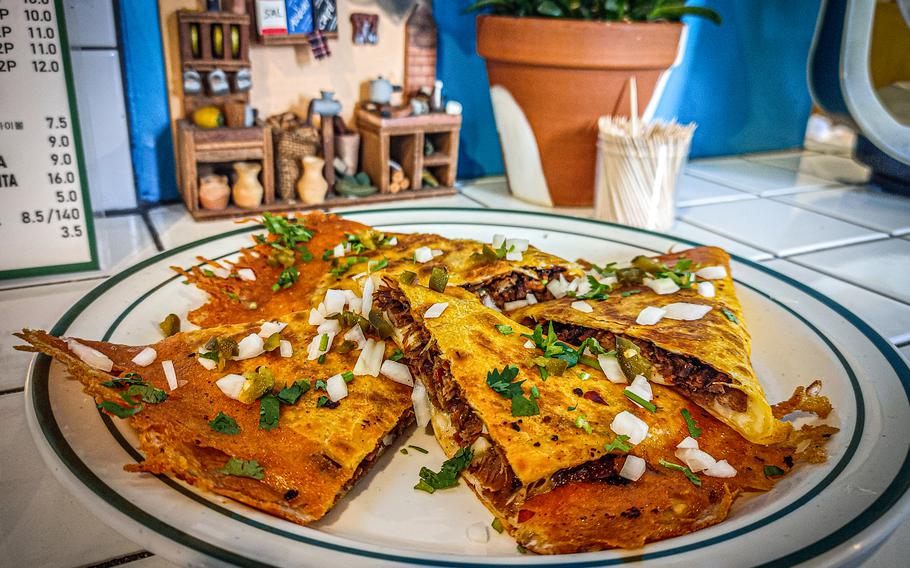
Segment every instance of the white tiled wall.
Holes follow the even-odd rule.
[[[95,211],[134,208],[137,204],[130,153],[130,146],[119,56],[117,49],[117,33],[112,0],[65,0],[64,6],[71,56],[89,189]]]

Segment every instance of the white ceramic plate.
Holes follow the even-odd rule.
[[[413,431],[397,442],[430,448],[430,454],[387,452],[368,476],[323,521],[304,528],[163,477],[125,473],[121,465],[140,459],[134,434],[120,422],[101,415],[76,381],[66,379],[61,366],[39,355],[31,367],[27,388],[28,421],[43,457],[68,488],[115,529],[156,553],[180,564],[356,566],[403,563],[463,566],[479,564],[584,566],[650,562],[663,566],[841,564],[869,553],[896,527],[908,511],[910,475],[910,371],[893,347],[847,310],[795,281],[752,262],[735,257],[732,269],[753,340],[753,362],[772,402],[786,398],[795,387],[820,378],[837,411],[829,419],[842,430],[829,442],[830,460],[824,465],[799,468],[769,493],[739,501],[728,521],[696,533],[652,544],[635,551],[608,551],[553,557],[518,554],[513,539],[490,531],[489,543],[470,542],[465,533],[475,522],[488,527],[491,517],[464,485],[432,495],[412,490],[420,465],[437,466],[445,459],[429,434]],[[73,306],[54,328],[52,333],[134,344],[152,343],[160,339],[156,324],[169,312],[183,314],[203,301],[200,291],[184,284],[168,267],[193,265],[198,257],[229,258],[250,241],[251,226],[169,250],[110,278]],[[495,232],[526,238],[543,250],[569,258],[584,257],[597,263],[690,247],[693,243],[654,233],[558,215],[470,209],[422,208],[350,212],[343,215],[378,227],[401,232],[422,231],[489,241]]]

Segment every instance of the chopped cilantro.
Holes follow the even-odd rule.
[[[260,399],[259,424],[259,428],[268,431],[278,427],[280,408],[279,400],[275,395],[267,394]]]
[[[604,264],[604,267],[600,267],[595,264],[592,264],[592,269],[604,276],[610,276],[616,272],[615,265],[618,263],[614,262]]]
[[[323,261],[327,261],[334,257],[334,253],[333,249],[327,249],[323,251],[322,259]]]
[[[325,381],[320,379],[315,382],[315,385],[314,390],[320,390],[325,391],[326,389],[326,385]]]
[[[479,263],[492,263],[505,258],[508,252],[504,241],[501,246],[495,250],[488,245],[484,244],[480,252],[475,252],[470,255],[470,260]]]
[[[420,480],[414,488],[420,490],[425,491],[432,494],[437,490],[456,486],[458,476],[469,464],[473,457],[473,450],[468,446],[459,449],[450,459],[444,461],[439,472],[435,472],[423,466],[419,473]]]
[[[786,472],[781,468],[777,466],[771,465],[764,465],[764,475],[769,478],[774,477],[784,476]]]
[[[611,290],[611,285],[602,283],[595,278],[594,276],[588,275],[587,280],[591,286],[591,290],[585,294],[576,297],[582,299],[603,300],[608,298]]]
[[[735,324],[739,325],[739,321],[734,313],[725,307],[722,307],[721,310],[727,319]]]
[[[572,412],[576,410],[577,408],[577,402],[576,400],[576,404],[572,406],[567,407],[567,411]]]
[[[404,356],[403,352],[400,349],[396,348],[393,352],[389,358],[391,360],[396,362],[401,360]]]
[[[111,380],[100,383],[103,386],[111,388],[119,388],[136,384],[145,384],[144,380],[140,375],[131,372],[126,374],[122,377],[115,378]]]
[[[273,292],[282,289],[290,288],[299,278],[299,271],[294,265],[283,269],[277,281],[271,288]]]
[[[510,335],[514,333],[512,327],[508,325],[502,324],[498,324],[494,326],[501,334],[506,335]]]
[[[624,389],[623,394],[629,399],[645,408],[645,409],[651,413],[656,413],[657,407],[652,403],[644,399],[635,393],[628,389]]]
[[[136,414],[144,408],[142,404],[129,407],[125,407],[111,401],[103,401],[97,405],[97,409],[102,409],[115,416],[122,419]]]
[[[614,451],[627,452],[631,450],[631,446],[625,443],[629,440],[629,435],[617,435],[612,441],[604,446],[605,451],[608,452]]]
[[[421,447],[414,445],[408,445],[408,447],[413,449],[423,454],[429,454],[428,450],[425,449]]]
[[[144,403],[157,404],[165,401],[168,397],[167,393],[161,389],[156,388],[150,385],[144,384],[132,384],[125,391],[121,393],[121,397],[129,402],[132,397],[138,395]]]
[[[346,257],[342,260],[335,259],[331,262],[333,267],[330,271],[331,274],[337,278],[340,278],[349,271],[351,267],[359,263],[366,262],[370,259],[366,258],[368,257],[357,256],[353,257]]]
[[[622,292],[621,295],[623,297],[628,297],[632,295],[638,294],[642,292],[642,290],[637,289],[635,290],[630,290]]]
[[[687,467],[667,461],[662,459],[659,463],[664,467],[674,470],[682,472],[689,480],[693,485],[697,486],[701,486],[702,483],[700,479]]]
[[[582,414],[577,417],[574,424],[576,428],[583,429],[586,433],[591,434],[593,430],[590,424],[587,420],[585,415]]]
[[[368,262],[368,272],[375,272],[384,268],[388,266],[388,259],[383,257],[378,261],[374,261],[372,260]]]
[[[684,408],[680,411],[685,420],[688,428],[689,433],[692,438],[698,438],[702,434],[702,430],[698,426],[696,422],[692,416],[689,410]]]
[[[209,421],[209,425],[212,430],[228,435],[235,435],[240,433],[240,429],[236,421],[231,417],[223,412],[219,412],[213,420]]]
[[[519,370],[516,366],[506,365],[501,372],[495,369],[489,372],[487,376],[487,383],[489,387],[504,398],[511,399],[511,408],[512,416],[534,416],[539,414],[539,408],[535,397],[528,398],[524,396],[522,385],[525,381],[512,382],[517,377]]]
[[[312,255],[303,243],[308,242],[314,234],[295,219],[289,219],[283,216],[264,213],[262,221],[266,229],[277,238],[268,244],[273,247],[280,249],[287,249],[301,253],[301,257],[305,262],[311,259]]]
[[[316,407],[322,407],[327,405],[330,401],[327,396],[319,396],[317,400]]]
[[[199,357],[202,358],[211,360],[217,363],[220,358],[218,351],[207,351],[199,353]]]
[[[237,294],[230,291],[225,290],[225,294],[231,299],[235,301],[240,301],[240,297]]]
[[[365,251],[370,250],[375,250],[382,247],[390,246],[392,241],[396,237],[389,237],[383,233],[372,230],[366,230],[355,234],[346,233],[347,242],[351,247],[352,252],[356,254],[360,254]]]
[[[305,380],[298,380],[283,389],[276,395],[280,402],[291,405],[295,404],[302,395],[310,389],[310,382]]]
[[[231,457],[221,470],[218,470],[223,474],[239,477],[246,477],[260,480],[264,478],[264,473],[263,469],[256,460],[243,460]]]
[[[540,394],[537,386],[532,386],[531,389],[531,394],[532,398],[540,398]]]

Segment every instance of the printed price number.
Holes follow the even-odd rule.
[[[74,203],[79,201],[79,195],[78,191],[72,189],[70,190],[59,190],[55,192],[55,198],[57,203]]]
[[[72,165],[72,155],[67,153],[50,153],[50,159],[53,166],[64,165]]]
[[[25,9],[24,13],[28,22],[53,22],[53,15],[49,9]],[[36,2],[31,4],[38,4]]]
[[[54,220],[60,221],[79,220],[81,216],[80,208],[51,208],[46,211],[42,210],[24,211],[21,212],[21,220],[23,224],[44,223],[50,224]]]
[[[75,182],[75,174],[72,172],[47,172],[48,180],[51,185],[71,184]]]
[[[71,226],[63,225],[60,228],[60,236],[63,238],[77,238],[83,236],[83,229],[81,225],[76,224]]]
[[[71,143],[70,139],[68,135],[56,136],[52,135],[47,138],[49,144],[51,148],[62,148],[69,147]]]

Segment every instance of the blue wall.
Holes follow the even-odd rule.
[[[445,83],[444,92],[446,97],[461,102],[465,108],[459,147],[458,177],[470,178],[504,173],[502,157],[494,121],[484,60],[476,54],[476,39],[475,14],[466,15],[462,12],[474,0],[434,0],[433,7],[438,30],[437,67],[437,77]]]
[[[176,184],[174,154],[171,135],[165,72],[157,2],[146,1],[136,2],[119,2],[119,14],[123,64],[134,176],[139,200],[146,202],[175,201],[179,196]]]

